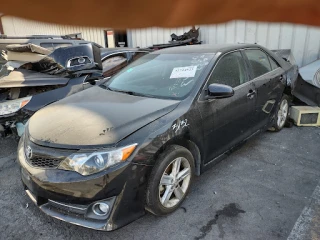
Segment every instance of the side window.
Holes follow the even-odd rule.
[[[212,75],[211,75],[209,80],[209,84],[216,83],[228,85],[232,87],[235,87],[244,83],[248,81],[244,64],[244,61],[240,52],[233,52],[222,57],[222,58],[217,64],[213,71]]]
[[[271,65],[272,70],[276,69],[276,68],[280,67],[278,63],[270,57],[269,58]]]
[[[132,52],[132,56],[131,60],[132,62],[147,54],[149,52]]]
[[[115,55],[111,55],[111,56],[106,58],[102,63],[103,69],[103,75],[106,77],[110,77],[118,72],[123,68],[128,65],[127,59],[125,54],[119,54]]]
[[[245,50],[245,52],[247,56],[252,69],[253,70],[254,78],[258,77],[272,70],[271,69],[270,63],[268,57],[265,53],[260,50],[252,49],[254,50]]]

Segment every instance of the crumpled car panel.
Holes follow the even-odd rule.
[[[46,73],[41,73],[24,69],[18,69],[20,70],[15,70],[11,72],[6,76],[0,79],[0,88],[26,87],[37,86],[59,85],[64,85],[68,83],[69,79],[70,78],[64,78],[59,76],[44,74]]]
[[[294,80],[292,83],[291,90],[292,94],[300,100],[307,104],[311,106],[316,106],[320,107],[320,88],[317,87],[311,84],[304,80],[303,79],[299,73],[299,75],[295,82]]]

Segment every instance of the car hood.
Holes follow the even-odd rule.
[[[64,99],[48,106],[39,111],[29,120],[28,133],[31,140],[40,145],[53,147],[78,149],[103,146],[115,144],[124,138],[151,122],[165,115],[174,109],[179,103],[179,101],[134,96],[122,93],[114,92],[98,87],[94,87]]]

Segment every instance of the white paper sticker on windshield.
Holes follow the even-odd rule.
[[[190,66],[186,67],[180,67],[174,68],[171,74],[170,79],[179,78],[185,78],[194,77],[197,69],[197,66]]]

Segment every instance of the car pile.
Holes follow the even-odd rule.
[[[20,136],[23,132],[24,126],[29,117],[35,112],[45,106],[51,103],[82,90],[85,83],[89,83],[93,79],[103,79],[102,74],[102,65],[99,48],[91,44],[87,44],[65,48],[59,48],[53,51],[41,47],[33,44],[28,44],[24,45],[7,45],[7,53],[5,57],[7,61],[2,67],[0,74],[0,124],[4,131],[9,128],[16,129]]]

